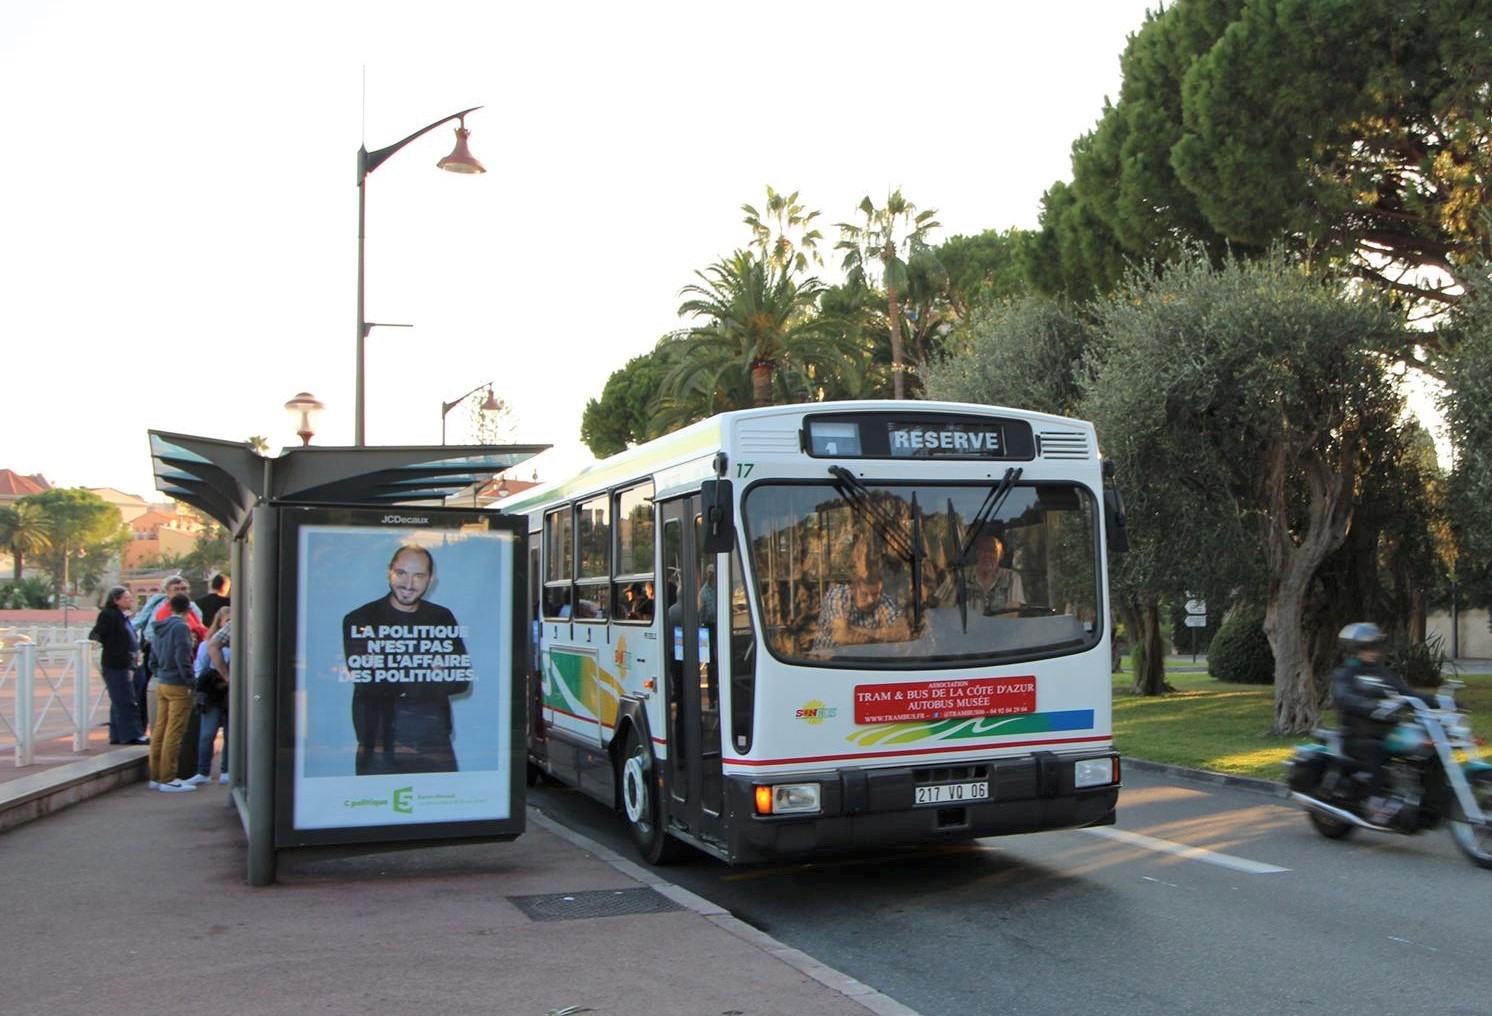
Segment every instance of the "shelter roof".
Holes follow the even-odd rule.
[[[265,502],[291,502],[303,504],[434,505],[548,449],[549,445],[384,446],[335,447],[311,446],[286,449],[273,460],[259,455],[246,443],[157,431],[148,432],[157,490],[198,509],[238,533],[253,506]]]

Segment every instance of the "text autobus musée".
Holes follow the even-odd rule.
[[[602,461],[570,479],[522,493],[498,506],[530,518],[531,674],[529,764],[621,810],[644,857],[661,863],[686,843],[731,862],[1112,823],[1119,789],[1119,759],[1112,743],[1107,551],[1122,545],[1122,512],[1089,423],[1050,415],[951,403],[845,402],[728,412]]]

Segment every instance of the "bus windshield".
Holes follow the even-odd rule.
[[[1078,484],[1056,482],[1020,483],[1018,469],[989,484],[864,484],[845,470],[833,470],[825,482],[761,483],[749,488],[743,503],[743,524],[763,620],[763,642],[778,660],[814,666],[854,665],[909,669],[933,663],[959,666],[1070,653],[1090,648],[1101,638],[1097,524],[1101,517],[1090,491]]]

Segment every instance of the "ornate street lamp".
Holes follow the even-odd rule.
[[[308,446],[316,431],[316,421],[326,406],[309,393],[301,392],[283,406],[291,417],[293,428],[302,441],[303,446]]]
[[[449,402],[442,402],[441,423],[441,444],[446,445],[446,416],[452,409],[484,387],[488,390],[486,398],[479,410],[485,412],[501,411],[504,407],[503,403],[495,398],[492,387],[493,382],[489,381],[472,389],[461,396]]]
[[[373,327],[411,327],[407,325],[387,325],[366,321],[364,304],[366,179],[380,165],[411,142],[428,132],[452,120],[457,120],[455,148],[435,164],[439,169],[462,174],[481,174],[486,170],[470,153],[467,142],[470,132],[464,127],[464,116],[483,107],[479,106],[463,110],[440,119],[413,133],[391,146],[369,153],[364,146],[358,150],[358,182],[359,200],[358,223],[357,312],[355,399],[355,446],[364,446],[365,424],[365,389],[364,350],[366,337]]]

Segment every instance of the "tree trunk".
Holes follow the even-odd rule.
[[[1175,690],[1165,682],[1164,670],[1165,653],[1159,617],[1159,603],[1153,600],[1142,601],[1126,598],[1119,607],[1131,640],[1131,650],[1133,682],[1130,693],[1137,695],[1154,696]]]
[[[772,381],[774,365],[758,361],[751,364],[754,406],[761,407],[772,405]]]
[[[891,365],[893,389],[893,397],[898,400],[905,399],[903,369],[902,320],[900,303],[896,295],[892,292],[889,296],[889,331],[891,354]]]
[[[1358,434],[1344,428],[1333,463],[1306,441],[1293,446],[1283,440],[1270,454],[1264,481],[1268,508],[1264,522],[1267,553],[1272,579],[1264,626],[1275,655],[1275,692],[1273,733],[1307,733],[1318,724],[1323,700],[1313,671],[1310,648],[1304,632],[1305,603],[1312,582],[1323,560],[1345,542],[1352,518],[1353,457],[1356,453]],[[1297,466],[1304,474],[1310,491],[1306,517],[1293,527],[1288,508],[1287,483],[1292,455],[1299,455]]]
[[[1275,655],[1275,692],[1273,733],[1305,732],[1314,729],[1319,719],[1319,712],[1310,665],[1310,657],[1303,642],[1301,628],[1301,589],[1292,583],[1283,583],[1267,605],[1264,626]]]

